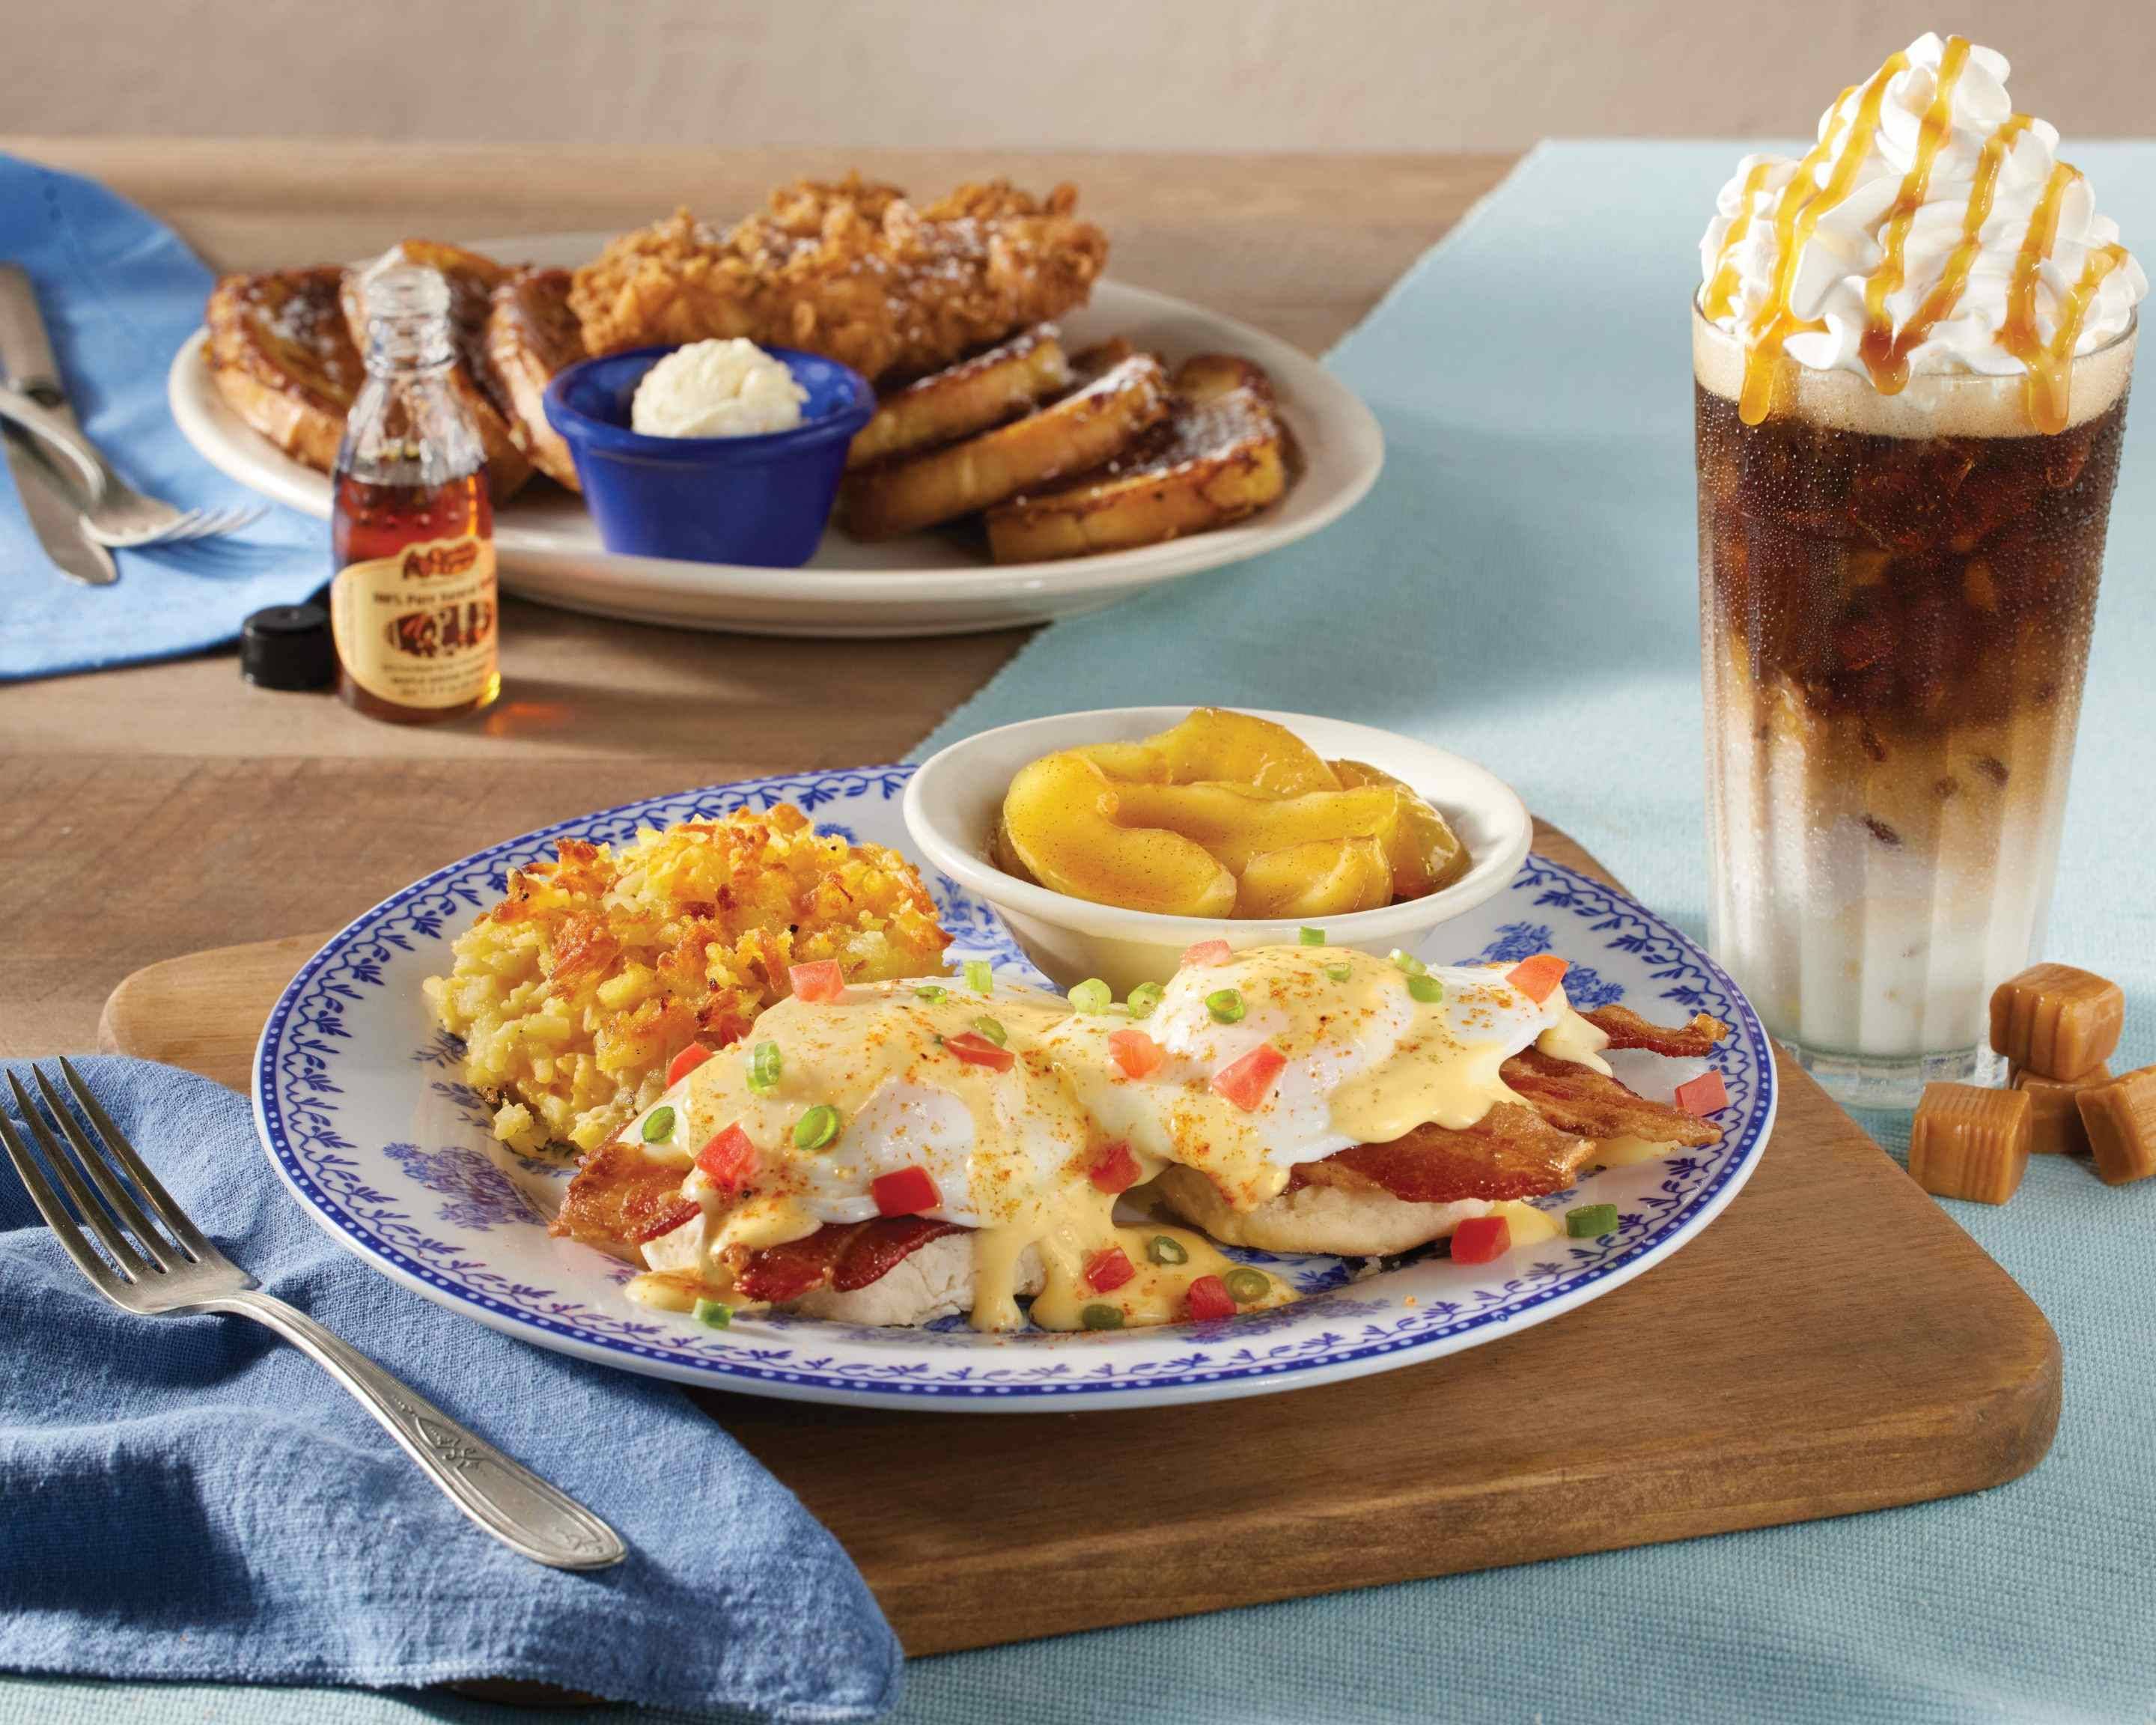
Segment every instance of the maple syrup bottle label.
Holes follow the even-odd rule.
[[[483,445],[451,378],[455,361],[448,285],[438,272],[392,261],[367,271],[362,281],[368,316],[367,379],[348,415],[335,473],[331,538],[333,555],[329,607],[341,698],[367,716],[392,722],[434,722],[485,708],[499,694],[496,562]]]
[[[331,583],[330,610],[336,652],[346,675],[365,692],[398,707],[424,709],[470,708],[487,700],[497,685],[496,648],[497,591],[495,552],[491,540],[464,536],[413,542],[391,555],[355,561],[339,570]]]

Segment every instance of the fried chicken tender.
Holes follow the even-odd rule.
[[[875,381],[925,375],[1030,324],[1053,319],[1085,302],[1106,261],[1108,241],[1100,228],[1075,218],[1075,188],[1062,184],[1040,201],[1001,181],[963,185],[945,198],[916,207],[896,188],[850,176],[839,183],[800,181],[771,192],[767,208],[721,233],[696,220],[687,210],[615,240],[574,275],[570,300],[590,352],[601,354],[642,345],[736,337],[814,352],[851,366]]]

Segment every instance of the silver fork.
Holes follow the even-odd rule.
[[[297,1346],[351,1392],[464,1513],[502,1543],[538,1563],[561,1568],[594,1570],[622,1561],[627,1548],[606,1522],[455,1422],[298,1309],[259,1291],[253,1277],[217,1250],[173,1200],[109,1117],[71,1064],[63,1058],[59,1066],[90,1128],[86,1132],[41,1068],[31,1070],[54,1126],[49,1125],[12,1071],[8,1081],[23,1123],[74,1204],[72,1214],[4,1112],[0,1112],[0,1142],[47,1224],[84,1275],[113,1303],[139,1316],[215,1311],[252,1317]],[[74,1153],[72,1161],[55,1141],[54,1127]],[[101,1205],[82,1177],[85,1173],[105,1202]]]
[[[185,510],[135,490],[117,475],[95,445],[59,415],[25,392],[0,384],[0,418],[17,424],[58,454],[80,480],[88,501],[81,514],[85,531],[100,543],[115,549],[136,548],[214,536],[239,531],[262,516],[263,506]]]

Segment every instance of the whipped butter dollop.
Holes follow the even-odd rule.
[[[2056,157],[2060,136],[2051,124],[2013,111],[2004,56],[1963,39],[1927,33],[1837,99],[1821,117],[1815,146],[1801,158],[1748,155],[1723,187],[1701,244],[1700,310],[1708,321],[1743,341],[1759,371],[1781,354],[1808,367],[1862,372],[1882,393],[1897,393],[1913,374],[2030,375],[2031,418],[2054,430],[2035,382],[2124,333],[2148,285],[2141,266],[2121,247],[2117,223],[2097,211],[2087,178]],[[1763,418],[1770,382],[1748,377],[1745,418]]]
[[[808,394],[783,362],[747,339],[702,340],[682,347],[654,363],[639,382],[632,403],[631,429],[639,434],[665,437],[730,437],[784,431],[798,427]]]

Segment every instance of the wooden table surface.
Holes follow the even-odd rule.
[[[265,692],[243,684],[233,654],[0,687],[0,853],[9,913],[0,947],[0,1056],[88,1049],[107,993],[135,968],[198,948],[337,926],[404,883],[484,844],[599,806],[738,776],[897,759],[1004,663],[1026,631],[920,642],[782,642],[610,623],[509,601],[503,618],[504,699],[484,716],[410,729],[369,722],[330,697]],[[215,267],[262,268],[362,256],[406,235],[455,238],[635,226],[682,203],[717,218],[747,207],[773,182],[850,167],[923,190],[998,172],[1037,188],[1067,177],[1111,234],[1118,278],[1199,301],[1318,352],[1341,336],[1510,166],[1506,156],[973,156],[952,153],[610,151],[248,141],[64,141],[0,136],[0,148],[98,177],[171,223]]]

